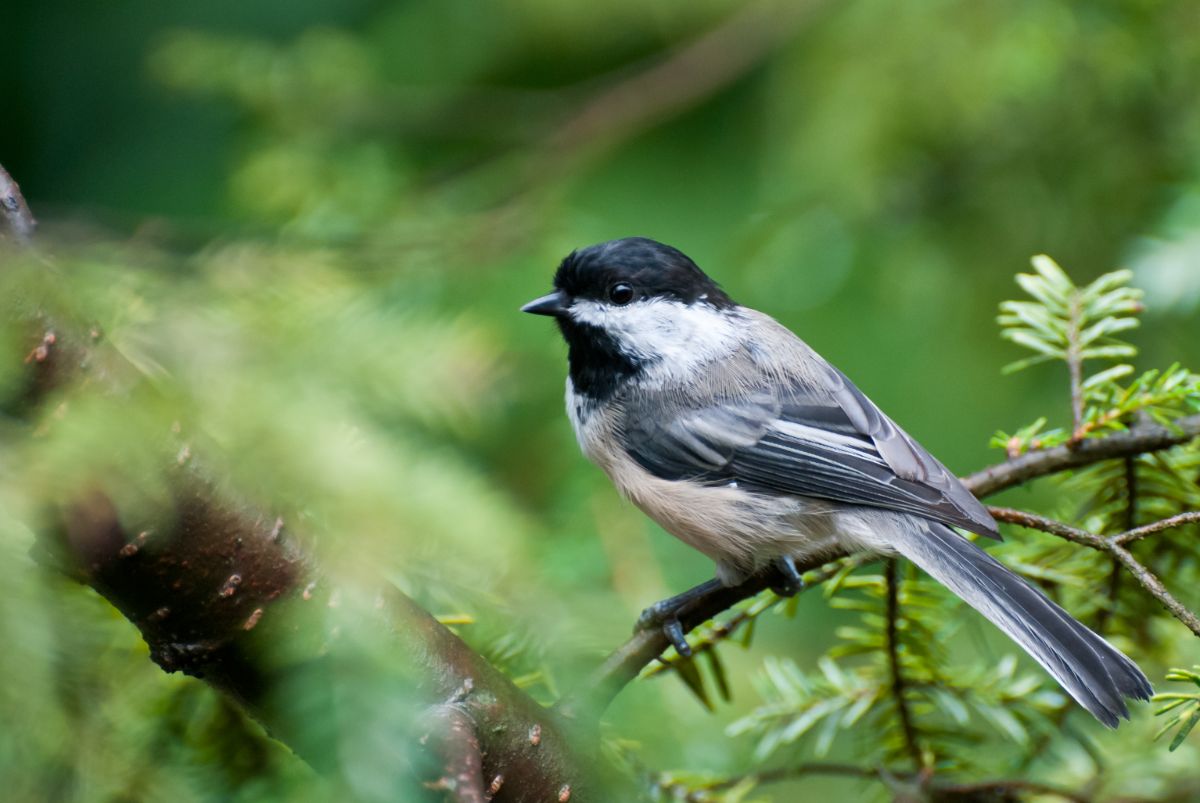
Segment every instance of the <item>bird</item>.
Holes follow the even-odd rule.
[[[715,579],[647,608],[641,626],[661,626],[676,649],[686,655],[689,649],[678,617],[713,587],[735,585],[767,571],[777,592],[791,595],[804,586],[796,564],[830,555],[859,552],[907,558],[988,619],[1039,663],[1081,705],[1110,729],[1130,715],[1125,699],[1148,700],[1152,685],[1134,662],[954,528],[999,540],[998,524],[961,481],[887,416],[841,372],[771,316],[738,304],[682,251],[648,238],[630,236],[574,250],[557,266],[552,292],[523,305],[522,312],[553,317],[567,345],[566,410],[582,453],[608,476],[619,492],[668,532],[715,561]]]

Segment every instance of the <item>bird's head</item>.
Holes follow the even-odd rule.
[[[595,396],[610,392],[615,385],[656,365],[659,371],[679,371],[728,347],[732,332],[731,318],[738,305],[688,257],[677,249],[649,239],[633,237],[605,242],[572,252],[561,262],[554,279],[554,292],[525,304],[522,311],[554,317],[569,347],[570,373],[577,392]]]

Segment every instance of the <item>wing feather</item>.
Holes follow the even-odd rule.
[[[741,487],[769,493],[800,495],[911,513],[998,539],[995,521],[961,482],[881,411],[840,372],[822,362],[827,373],[816,381],[779,382],[732,398],[712,398],[700,403],[645,394],[625,402],[623,435],[625,447],[642,467],[661,478],[719,484],[736,483]]]

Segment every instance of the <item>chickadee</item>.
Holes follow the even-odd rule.
[[[761,571],[779,571],[784,592],[799,590],[801,580],[793,562],[845,550],[904,555],[989,619],[1044,667],[1072,697],[1110,728],[1129,713],[1123,698],[1149,699],[1151,683],[1132,661],[951,527],[957,527],[999,540],[996,521],[958,479],[890,419],[841,373],[782,325],[760,312],[738,305],[688,257],[676,249],[643,237],[604,242],[569,254],[557,269],[553,292],[523,306],[525,312],[554,317],[568,345],[567,411],[583,453],[607,473],[620,492],[669,532],[716,561],[716,580],[647,609],[683,654],[688,650],[677,615],[704,590],[716,584],[734,585]]]

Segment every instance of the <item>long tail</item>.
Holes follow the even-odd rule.
[[[1131,660],[970,541],[940,523],[922,522],[925,528],[902,527],[892,534],[895,548],[991,621],[1043,666],[1072,697],[1108,727],[1116,727],[1120,717],[1130,717],[1123,697],[1148,700],[1153,691],[1147,678]]]

